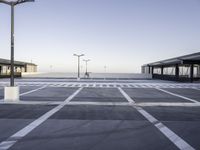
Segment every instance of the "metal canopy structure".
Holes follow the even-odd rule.
[[[192,54],[191,54],[178,57],[164,60],[152,63],[146,64],[149,66],[170,66],[176,64],[180,64],[178,65],[183,64],[200,64],[200,52]]]
[[[192,82],[195,80],[199,80],[200,78],[200,52],[196,53],[173,58],[155,62],[143,65],[142,68],[142,73],[145,73],[152,74],[152,77],[155,78],[167,80],[184,81],[188,81]]]
[[[23,66],[27,64],[37,66],[36,64],[27,62],[18,61],[14,61],[14,65]],[[11,61],[7,59],[4,59],[0,58],[0,64],[10,65],[9,66],[11,65]]]

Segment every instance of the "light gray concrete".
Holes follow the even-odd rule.
[[[158,149],[167,150],[177,150],[177,148],[171,143],[149,123],[145,121],[123,120],[84,120],[84,118],[79,120],[67,120],[69,119],[61,120],[57,120],[52,119],[47,121],[13,147],[11,150],[21,150],[25,149],[34,150],[45,150],[43,149],[53,150],[57,149],[62,150],[124,150],[136,150],[145,149],[152,150]]]
[[[28,100],[33,101],[63,101],[74,92],[78,89],[76,88],[71,88],[55,87],[47,87],[45,88],[40,90],[36,92],[24,95],[19,98],[23,101],[30,101]]]
[[[79,82],[73,83],[69,82],[66,84],[72,87],[64,87],[65,83],[59,79],[59,84],[55,78],[54,80],[48,82],[55,87],[46,86],[46,88],[35,91],[26,95],[20,96],[25,104],[0,104],[0,138],[1,142],[6,140],[10,136],[26,127],[30,123],[36,120],[49,111],[59,105],[75,91],[78,89],[79,85],[84,84],[92,87],[83,88],[83,90],[65,106],[41,124],[36,127],[24,137],[17,139],[17,143],[10,148],[14,150],[41,149],[82,150],[147,150],[154,150],[158,149],[167,150],[171,150],[178,149],[173,142],[172,142],[141,114],[134,107],[140,104],[143,109],[157,120],[157,123],[161,123],[193,147],[197,149],[200,147],[199,143],[200,133],[199,129],[200,123],[199,104],[187,101],[181,97],[177,97],[155,89],[157,87],[169,87],[166,90],[185,96],[199,100],[199,91],[192,88],[198,86],[198,84],[177,84],[155,83],[147,84],[148,81],[142,82],[135,81],[134,89],[128,85],[134,83],[127,81],[127,87],[125,83],[118,82],[96,83],[92,81],[91,83],[85,82]],[[22,86],[20,93],[27,92],[36,89],[45,85],[40,78],[41,84]],[[122,95],[115,84],[124,90],[136,103],[134,106]],[[100,84],[105,86],[98,88],[92,86]],[[189,89],[185,89],[186,85],[192,87]],[[22,85],[24,81],[19,80]],[[189,106],[184,107],[184,103]],[[50,103],[56,103],[50,106]],[[37,103],[30,103],[32,102],[39,102]],[[158,106],[159,104],[163,107]],[[1,88],[0,95],[1,97]]]
[[[71,101],[85,101],[102,102],[127,102],[126,100],[121,93],[120,94],[117,88],[85,88]]]
[[[179,94],[186,97],[193,99],[200,102],[200,91],[195,89],[188,89],[190,88],[184,89],[172,89],[168,88],[164,90],[166,90],[177,94]]]
[[[144,109],[148,112],[153,115],[159,120],[163,122],[164,124],[175,132],[180,136],[184,138],[187,142],[191,144],[194,148],[199,149],[200,145],[199,141],[200,137],[200,127],[199,129],[200,123],[200,114],[199,107],[196,108],[194,107],[152,107],[145,107]]]
[[[124,88],[124,90],[136,103],[139,102],[174,102],[172,103],[177,102],[188,102],[188,101],[178,97],[174,96],[171,95],[158,90],[153,88],[134,88],[128,89]]]
[[[23,128],[12,135],[7,139],[6,140],[1,142],[0,145],[0,149],[6,150],[9,149],[20,140],[36,128],[49,118],[61,109],[75,96],[83,89],[81,88],[80,88],[77,90],[71,95],[67,98],[66,98],[64,102],[50,110],[43,115],[32,122]]]

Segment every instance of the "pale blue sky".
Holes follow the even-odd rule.
[[[200,51],[200,0],[36,0],[36,3],[27,3],[16,7],[15,12],[15,60],[28,61],[32,61],[39,65],[39,71],[49,71],[52,64],[53,71],[76,72],[77,60],[72,53],[82,53],[86,54],[85,59],[89,58],[92,60],[89,64],[89,71],[94,72],[104,72],[104,66],[107,65],[107,72],[140,72],[140,65],[159,60]],[[0,3],[0,58],[9,58],[10,54],[10,7]],[[85,64],[82,62],[83,70]]]

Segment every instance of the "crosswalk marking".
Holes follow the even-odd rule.
[[[59,82],[61,83],[55,82],[56,83],[48,82],[34,82],[36,83],[30,82],[18,82],[20,83],[16,83],[16,85],[21,86],[41,86],[58,87],[82,87],[99,88],[119,88],[117,87],[124,88],[183,88],[198,89],[196,90],[200,89],[200,84],[169,84],[155,83],[157,84],[151,83],[153,84],[149,83],[145,84],[143,82],[142,84],[136,83],[137,84],[131,83],[96,83],[76,83],[78,82],[71,83],[67,83]],[[8,86],[10,84],[8,83],[1,83],[0,81],[0,87]]]

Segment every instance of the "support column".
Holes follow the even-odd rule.
[[[153,76],[154,72],[154,67],[152,65],[151,69],[151,73]]]
[[[192,63],[190,66],[190,82],[192,83],[194,79],[194,65]]]
[[[179,66],[180,65],[176,64],[175,69],[175,76],[176,80],[179,80]]]
[[[154,67],[152,66],[150,71],[151,71],[152,78],[155,78],[154,73]]]
[[[165,74],[164,73],[164,66],[161,66],[161,75]]]
[[[200,77],[200,64],[198,64],[197,71],[197,76]]]
[[[148,66],[148,73],[151,74],[151,68],[152,67]]]

